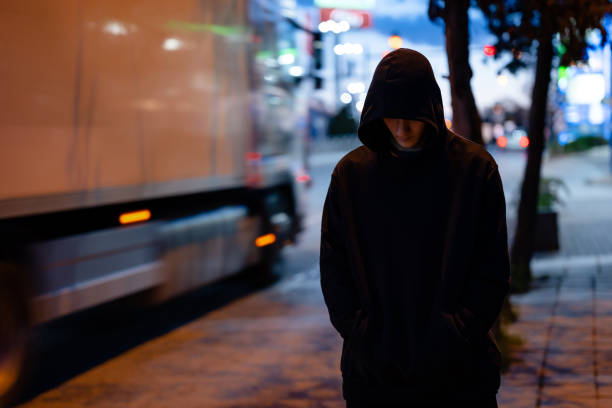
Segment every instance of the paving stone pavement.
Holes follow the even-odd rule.
[[[612,407],[612,266],[597,264],[589,266],[573,267],[539,271],[533,289],[525,294],[513,296],[513,304],[518,308],[520,315],[519,321],[510,327],[510,333],[519,335],[525,341],[515,352],[513,364],[502,378],[502,386],[498,398],[501,407],[592,407],[603,408]]]

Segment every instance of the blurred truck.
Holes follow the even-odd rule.
[[[71,0],[5,1],[0,6],[0,135],[0,394],[8,398],[20,381],[27,352],[27,329],[37,324],[146,290],[158,302],[250,267],[269,265],[277,250],[295,238],[300,228],[304,174],[298,174],[301,143],[295,130],[300,100],[294,74],[297,61],[293,26],[287,22],[287,12],[276,1],[218,0],[108,0],[97,2]]]

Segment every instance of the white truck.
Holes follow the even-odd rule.
[[[308,175],[297,174],[300,143],[295,120],[303,110],[294,77],[297,54],[294,37],[282,6],[271,0],[149,0],[145,1],[5,0],[0,5],[0,350],[0,395],[8,399],[19,383],[27,347],[27,330],[33,325],[135,293],[150,291],[155,300],[163,300],[257,264],[266,264],[280,247],[293,240],[300,228],[302,190]]]

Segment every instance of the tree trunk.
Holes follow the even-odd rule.
[[[536,221],[542,157],[545,143],[544,136],[544,131],[548,98],[548,90],[551,77],[551,69],[553,54],[552,35],[543,35],[538,43],[536,74],[532,94],[532,103],[529,114],[528,134],[530,141],[526,166],[522,185],[516,230],[512,247],[511,260],[513,275],[513,286],[515,290],[523,291],[527,289],[531,278],[531,273],[529,265],[533,254],[535,226]]]
[[[481,129],[481,119],[476,106],[470,83],[472,72],[469,62],[469,36],[468,9],[470,5],[470,0],[446,0],[444,13],[446,45],[449,69],[449,80],[451,89],[452,107],[453,112],[452,125],[453,130],[465,137],[480,144],[483,144]]]

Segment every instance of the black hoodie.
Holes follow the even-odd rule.
[[[424,56],[413,50],[399,49],[385,56],[377,67],[365,101],[358,135],[364,145],[347,154],[334,168],[323,211],[320,260],[321,285],[332,323],[344,340],[341,363],[344,396],[348,399],[400,402],[466,400],[493,394],[498,390],[500,356],[490,331],[500,311],[509,287],[509,273],[504,194],[496,163],[484,148],[447,130],[444,119],[441,97],[431,66]],[[421,150],[395,156],[390,153],[390,133],[382,121],[384,117],[422,120],[432,129]]]

